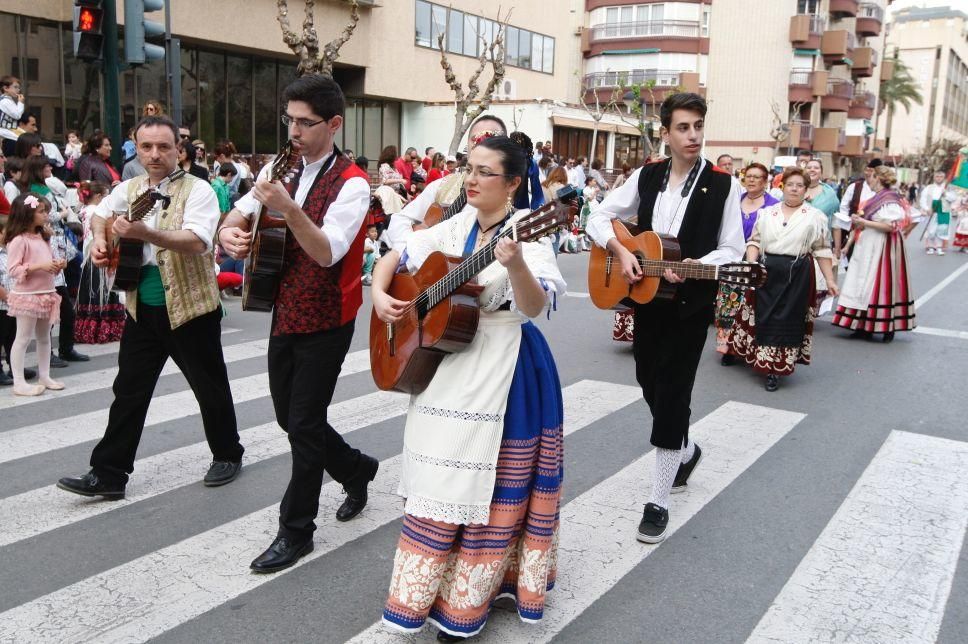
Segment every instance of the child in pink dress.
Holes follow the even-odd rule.
[[[47,200],[37,194],[28,192],[20,195],[13,202],[5,233],[11,289],[8,294],[8,314],[16,318],[17,328],[10,359],[14,381],[13,394],[25,396],[38,396],[47,389],[58,390],[65,388],[63,384],[50,378],[51,326],[59,321],[60,296],[55,291],[54,278],[66,265],[65,260],[55,260],[49,244],[50,233],[46,226],[49,207]],[[38,359],[38,384],[28,384],[24,377],[24,361],[27,347],[31,339],[35,339]]]

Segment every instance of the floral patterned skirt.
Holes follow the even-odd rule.
[[[631,308],[626,310],[616,311],[614,316],[613,335],[613,340],[627,342],[632,342],[634,335],[634,312]]]
[[[765,258],[768,271],[767,283],[760,289],[747,289],[743,302],[736,314],[728,342],[730,351],[742,357],[756,372],[771,375],[791,375],[797,364],[809,365],[811,360],[814,320],[816,313],[814,302],[815,278],[812,257],[808,255],[791,262],[791,257],[773,255]]]
[[[509,395],[488,524],[456,525],[405,514],[395,557],[389,595],[383,614],[383,622],[397,631],[418,632],[428,622],[449,634],[469,637],[483,630],[493,601],[504,596],[514,599],[519,617],[527,623],[542,619],[546,592],[553,588],[556,576],[558,529],[563,465],[561,385],[548,346],[532,324],[522,326],[521,348]]]
[[[735,320],[744,301],[746,287],[733,285],[722,282],[719,286],[716,305],[715,325],[717,330],[716,345],[716,351],[723,354],[732,353],[729,347],[729,340]]]
[[[89,261],[84,264],[77,296],[74,330],[75,341],[80,344],[104,344],[120,340],[125,324],[125,309],[117,293],[110,290],[104,269],[96,267]]]

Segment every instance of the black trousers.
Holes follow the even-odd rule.
[[[687,438],[691,413],[690,404],[695,377],[707,335],[710,319],[708,310],[684,319],[680,317],[675,303],[652,303],[635,308],[633,350],[636,363],[636,377],[653,417],[651,445],[667,449],[680,449]]]
[[[56,292],[61,296],[58,344],[58,351],[61,356],[67,355],[74,350],[74,338],[75,308],[73,299],[72,299],[66,286],[56,287]]]
[[[324,471],[341,484],[356,475],[360,462],[361,452],[350,446],[328,422],[327,414],[341,368],[353,336],[354,321],[336,329],[308,334],[271,335],[268,350],[268,367],[270,391],[277,421],[283,430],[287,432],[292,454],[292,475],[280,507],[279,535],[299,541],[311,537],[314,531]]]
[[[7,369],[10,370],[10,357],[13,343],[15,339],[16,331],[16,318],[9,315],[6,310],[0,310],[0,347],[3,351],[3,357],[2,361],[7,364]]]
[[[170,356],[186,378],[199,404],[206,439],[213,454],[213,460],[239,462],[244,450],[239,440],[235,412],[221,345],[221,310],[217,309],[171,330],[166,307],[138,304],[138,321],[127,315],[119,352],[119,370],[113,386],[114,400],[111,406],[105,435],[93,450],[90,463],[95,473],[105,480],[126,482],[134,467],[134,461],[155,386],[166,361]]]

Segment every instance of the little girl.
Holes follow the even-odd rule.
[[[65,385],[50,378],[51,326],[59,320],[60,296],[55,292],[54,279],[67,263],[62,260],[55,260],[49,244],[50,232],[46,227],[49,207],[47,200],[31,191],[18,196],[12,205],[5,232],[11,288],[7,298],[8,314],[16,318],[17,330],[10,357],[14,381],[13,391],[16,395],[29,396],[41,395],[46,389],[61,390]],[[38,384],[32,385],[25,382],[24,363],[27,347],[31,339],[35,339],[39,373]]]

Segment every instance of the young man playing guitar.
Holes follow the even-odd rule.
[[[275,572],[290,566],[313,549],[313,534],[324,470],[344,486],[347,496],[335,517],[346,522],[363,510],[367,501],[367,486],[378,470],[378,461],[351,447],[327,421],[327,411],[353,334],[356,314],[362,302],[361,270],[365,232],[364,221],[371,197],[367,175],[336,148],[333,140],[343,123],[345,100],[340,87],[330,78],[312,74],[296,79],[283,92],[286,108],[282,121],[288,126],[291,143],[302,158],[290,183],[270,182],[263,173],[252,192],[239,199],[219,230],[218,241],[234,259],[246,258],[253,244],[248,218],[262,206],[285,219],[287,235],[281,281],[276,295],[268,353],[269,384],[277,421],[288,434],[292,450],[292,477],[281,504],[278,535],[267,550],[251,563],[255,572]]]
[[[90,472],[78,478],[63,478],[57,483],[60,488],[80,495],[123,499],[128,476],[132,470],[152,395],[160,374],[170,356],[190,384],[199,405],[206,437],[214,459],[204,479],[205,486],[219,486],[233,481],[240,471],[243,448],[239,441],[234,407],[221,345],[221,310],[213,265],[212,242],[220,214],[215,193],[208,183],[186,174],[172,181],[170,177],[177,166],[177,127],[166,117],[153,116],[142,119],[134,130],[138,157],[148,174],[120,183],[99,205],[91,224],[94,240],[91,256],[95,266],[107,266],[111,261],[108,220],[119,212],[110,229],[116,237],[143,242],[142,261],[134,288],[126,292],[127,314],[118,357],[118,372],[113,386],[114,396],[104,437],[92,451]],[[132,221],[124,215],[146,190],[156,190],[160,197],[141,220]]]
[[[620,263],[622,276],[631,284],[644,277],[636,257],[617,241],[611,220],[638,217],[638,228],[677,237],[685,261],[719,265],[740,260],[744,251],[739,192],[731,177],[700,156],[707,102],[695,93],[678,93],[667,98],[660,107],[661,134],[672,158],[647,165],[635,171],[621,187],[611,192],[589,218],[587,230],[595,242],[611,251]],[[713,312],[717,284],[713,281],[686,281],[667,268],[663,279],[679,285],[674,299],[635,306],[635,330],[633,348],[636,364],[636,376],[653,417],[652,439],[657,459],[650,500],[646,505],[637,538],[645,543],[658,543],[664,538],[667,524],[670,492],[685,490],[686,481],[701,457],[701,450],[688,437],[692,388]]]

